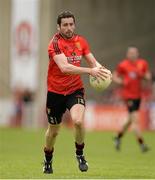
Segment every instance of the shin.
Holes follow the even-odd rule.
[[[53,125],[49,124],[48,127],[48,128],[45,135],[45,140],[46,138],[45,145],[46,149],[51,150],[53,149],[56,139],[57,136],[60,128],[60,125]]]

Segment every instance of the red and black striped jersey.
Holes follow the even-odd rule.
[[[50,42],[48,48],[48,53],[50,61],[49,60],[48,72],[47,81],[48,91],[56,93],[65,95],[70,94],[77,90],[78,89],[83,88],[83,84],[80,75],[68,75],[61,72],[61,71],[53,59],[54,56],[62,53],[66,56],[68,63],[79,67],[81,64],[82,56],[86,55],[86,54],[90,53],[89,47],[87,42],[82,36],[78,35],[74,35],[72,38],[68,39],[63,38],[59,33],[58,33],[53,36],[53,37]]]

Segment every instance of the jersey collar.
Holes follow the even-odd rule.
[[[64,37],[61,33],[57,33],[60,35],[60,38],[61,36],[64,40],[71,41],[75,38],[76,34],[75,34],[70,38],[68,39]]]

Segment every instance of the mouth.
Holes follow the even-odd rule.
[[[63,37],[69,39],[70,37],[71,39],[74,33],[72,31],[68,31],[64,33],[61,33]]]
[[[73,36],[73,32],[71,31],[67,31],[66,34],[67,37],[72,37]]]
[[[68,31],[67,30],[66,34],[70,35],[74,33],[72,31]]]

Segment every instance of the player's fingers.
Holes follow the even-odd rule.
[[[106,79],[106,78],[102,76],[99,78],[102,79],[104,82]]]
[[[100,71],[105,74],[109,74],[111,72],[105,69],[101,68]]]
[[[103,72],[99,72],[99,75],[105,78],[108,78],[109,74]]]
[[[98,76],[97,77],[103,80],[104,81],[105,81],[107,77],[102,75],[103,74],[98,74]]]
[[[100,71],[101,70],[109,74],[111,74],[111,71],[108,69],[104,67],[100,67]]]

